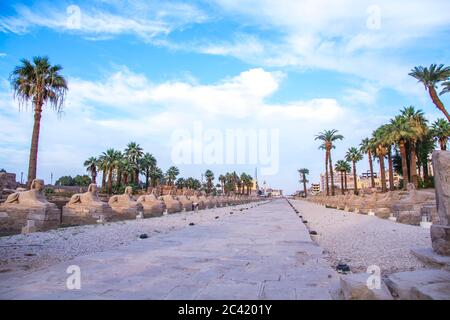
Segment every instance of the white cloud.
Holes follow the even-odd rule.
[[[32,28],[41,27],[51,28],[59,32],[70,32],[82,34],[89,40],[97,40],[108,39],[114,35],[125,34],[134,34],[146,41],[151,41],[159,35],[166,35],[174,30],[183,28],[189,24],[202,22],[207,19],[206,15],[194,6],[187,4],[152,1],[148,2],[134,1],[130,2],[102,2],[93,7],[89,1],[84,5],[67,4],[67,6],[59,6],[41,4],[31,7],[21,5],[16,7],[17,15],[0,18],[0,31],[17,33],[21,34],[29,32]]]

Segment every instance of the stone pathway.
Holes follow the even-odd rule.
[[[134,242],[130,245],[113,250],[79,257],[73,260],[28,273],[9,275],[0,275],[0,299],[331,299],[330,290],[338,280],[338,275],[329,266],[323,257],[321,248],[312,242],[308,231],[288,204],[285,199],[278,199],[269,203],[226,216],[206,225],[196,225],[172,232]],[[65,272],[70,265],[78,265],[81,271],[81,290],[68,290],[65,283],[70,275]]]

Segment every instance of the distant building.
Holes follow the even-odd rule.
[[[312,183],[310,188],[309,190],[310,194],[315,195],[319,193],[320,193],[320,183],[314,184],[316,183]]]
[[[357,176],[357,181],[358,189],[367,189],[372,187],[371,182],[371,178],[370,171],[364,172],[359,176]],[[344,186],[341,185],[341,173],[334,171],[333,173],[334,177],[334,181],[335,191],[338,190],[345,189],[345,175],[342,174],[343,178]],[[354,190],[354,178],[352,173],[347,173],[347,190]],[[320,178],[320,192],[326,192],[326,178],[325,173],[321,173]],[[381,188],[381,179],[378,173],[373,173],[374,178],[375,188]],[[398,187],[400,182],[400,176],[394,172],[393,177],[395,187]],[[386,174],[386,180],[387,188],[390,188],[388,171]],[[330,192],[331,190],[331,179],[329,175],[328,180]]]

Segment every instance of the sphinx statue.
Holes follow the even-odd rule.
[[[173,191],[170,191],[170,193],[166,195],[160,197],[161,200],[163,200],[166,207],[166,210],[168,214],[174,213],[182,211],[182,206],[181,202],[174,198],[173,193]]]
[[[183,212],[184,211],[192,211],[193,209],[193,201],[187,196],[185,191],[183,191],[181,195],[177,196],[176,198],[181,204]]]
[[[408,184],[408,195],[405,196],[400,200],[394,203],[391,207],[392,216],[399,222],[409,224],[418,225],[422,219],[420,211],[423,206],[430,205],[436,205],[436,198],[435,193],[423,190],[416,190],[413,184]]]
[[[191,197],[190,198],[193,202],[194,209],[197,210],[202,210],[206,208],[206,206],[203,200],[201,198],[200,200],[199,194],[198,192],[194,192],[194,195]]]
[[[211,200],[212,199],[210,199],[202,192],[198,198],[200,198],[198,199],[204,203],[205,210],[206,209],[213,208],[213,204]]]
[[[111,220],[113,213],[111,207],[106,203],[100,200],[98,196],[98,189],[96,184],[90,184],[86,193],[74,194],[69,201],[63,208],[62,220],[63,224],[68,225],[89,224],[107,221],[107,220]]]
[[[35,179],[31,182],[30,190],[18,191],[9,194],[4,203],[0,204],[0,211],[6,212],[7,217],[2,218],[0,225],[0,230],[9,231],[23,231],[23,228],[28,224],[27,221],[32,221],[36,231],[43,231],[58,227],[60,223],[61,213],[55,204],[48,202],[44,194],[44,181],[40,179]]]
[[[108,202],[109,205],[112,209],[114,213],[114,217],[112,218],[119,219],[135,219],[139,212],[143,212],[143,207],[141,203],[138,203],[132,194],[132,187],[128,186],[125,189],[124,194],[119,195],[115,195],[110,198]]]
[[[157,197],[156,193],[156,189],[152,189],[152,190],[151,194],[145,195],[140,196],[137,200],[137,202],[141,204],[143,208],[144,216],[145,218],[162,216],[166,208],[164,202]]]

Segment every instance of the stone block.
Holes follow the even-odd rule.
[[[367,284],[367,281],[370,275],[371,274],[365,273],[357,273],[355,274],[349,274],[341,277],[340,283],[342,292],[346,300],[391,300],[393,299],[386,285],[381,281],[379,289],[370,289]]]

